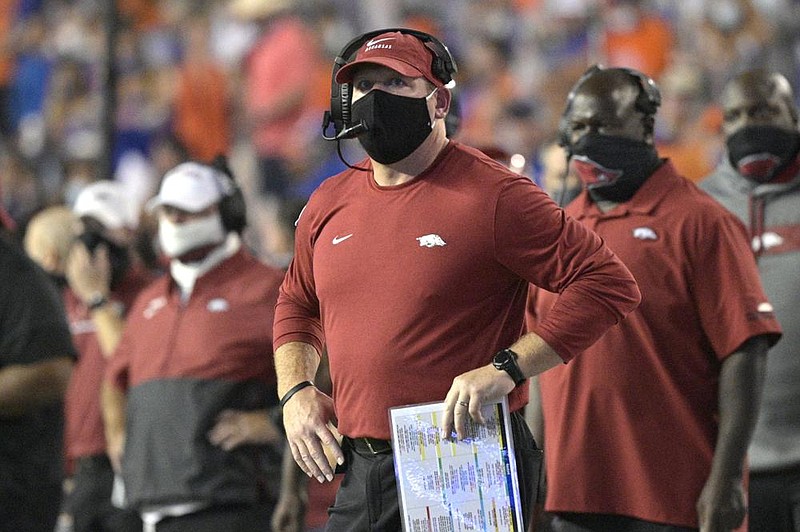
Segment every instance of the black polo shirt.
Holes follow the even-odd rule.
[[[11,365],[32,363],[65,356],[76,357],[62,303],[56,288],[45,272],[31,261],[20,247],[0,236],[0,369]],[[57,403],[20,417],[0,419],[0,499],[7,483],[35,486],[59,482],[63,475],[62,458],[63,404]]]

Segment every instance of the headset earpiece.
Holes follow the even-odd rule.
[[[447,46],[435,37],[424,32],[405,28],[386,28],[365,33],[353,39],[346,44],[335,59],[331,77],[331,101],[330,110],[324,113],[322,128],[325,140],[335,140],[337,135],[351,125],[351,109],[352,87],[350,83],[340,84],[336,82],[336,75],[341,68],[348,63],[365,42],[376,36],[389,32],[398,32],[415,36],[431,51],[433,56],[431,70],[434,75],[446,85],[452,82],[453,76],[458,70],[454,59]],[[326,136],[326,132],[331,124],[334,128],[334,136]]]
[[[219,210],[223,225],[226,231],[233,231],[241,234],[247,225],[246,206],[243,193],[241,189],[236,182],[234,175],[228,164],[227,157],[220,154],[214,158],[210,166],[217,170],[218,182],[222,198],[219,203]]]

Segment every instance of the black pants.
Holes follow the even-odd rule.
[[[800,466],[791,469],[767,473],[758,473],[750,472],[749,496],[749,532],[800,532]]]
[[[345,475],[329,514],[326,530],[332,532],[388,532],[401,530],[401,518],[392,453],[374,454],[358,451],[346,443],[343,448],[346,462]],[[532,502],[536,501],[542,462],[542,452],[537,448],[533,438],[521,414],[514,412],[510,416],[520,488],[524,526],[521,530],[526,530],[531,517]]]
[[[155,532],[262,532],[271,530],[271,521],[272,509],[271,505],[262,504],[254,507],[246,506],[212,507],[190,514],[178,517],[166,517],[155,526]]]
[[[0,532],[52,532],[56,524],[62,497],[62,487],[60,482],[51,484],[33,485],[22,485],[15,483],[13,478],[0,479]]]
[[[698,529],[650,522],[624,516],[604,514],[556,514],[550,526],[553,532],[691,532]]]
[[[66,497],[64,510],[73,517],[73,532],[142,532],[142,522],[137,512],[130,510],[122,510],[115,507],[111,504],[111,496],[114,474],[107,456],[103,454],[81,458],[76,461],[76,468],[73,476],[74,488]]]

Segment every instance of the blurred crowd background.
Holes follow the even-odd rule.
[[[322,179],[344,168],[334,144],[321,139],[322,116],[330,101],[332,62],[344,45],[357,34],[378,28],[404,26],[432,33],[446,42],[457,61],[458,128],[452,137],[491,152],[551,191],[563,176],[564,156],[554,142],[561,112],[570,87],[591,63],[638,68],[658,81],[664,98],[656,126],[657,146],[689,179],[698,180],[718,162],[722,144],[718,132],[721,116],[715,102],[724,83],[741,69],[761,66],[782,72],[797,88],[800,78],[800,0],[254,0],[20,0],[0,0],[0,196],[23,233],[27,220],[44,206],[72,203],[84,185],[98,179],[117,179],[128,188],[131,208],[142,220],[144,240],[149,226],[140,206],[154,193],[165,170],[184,158],[208,161],[218,153],[227,153],[250,206],[250,245],[266,260],[282,266],[290,255],[290,225],[303,203]],[[361,157],[357,142],[347,141],[342,154],[352,163]]]

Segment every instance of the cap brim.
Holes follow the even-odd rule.
[[[187,212],[194,213],[199,212],[213,205],[217,201],[210,201],[205,204],[193,204],[186,202],[172,200],[164,201],[159,196],[155,196],[145,203],[145,211],[151,214],[155,212],[160,207],[164,205],[177,208]]]
[[[105,227],[113,230],[125,227],[124,221],[120,218],[110,213],[99,210],[86,210],[86,211],[74,213],[80,217],[89,217],[95,219]]]
[[[421,71],[416,67],[404,61],[398,59],[385,57],[376,57],[367,59],[354,61],[347,64],[337,71],[335,79],[337,83],[350,83],[357,68],[366,64],[380,65],[391,69],[399,73],[404,76],[415,78],[416,77],[424,77],[435,84],[441,86],[442,82],[431,80]]]

